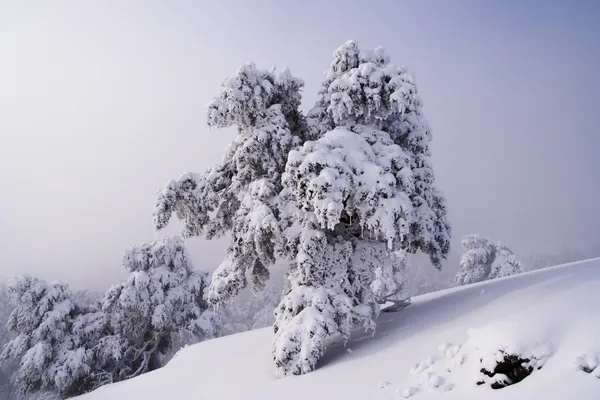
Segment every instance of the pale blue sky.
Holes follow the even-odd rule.
[[[218,91],[220,82],[244,62],[255,61],[260,67],[287,66],[306,82],[304,107],[310,107],[334,49],[348,39],[356,39],[363,48],[385,45],[394,62],[408,66],[415,73],[434,135],[433,158],[439,185],[447,195],[456,251],[460,251],[459,240],[464,233],[479,232],[503,241],[519,252],[556,250],[563,244],[577,245],[600,241],[600,179],[598,175],[600,83],[600,2],[575,1],[315,1],[293,2],[259,1],[60,1],[54,2],[0,1],[0,222],[1,279],[22,272],[66,280],[78,285],[106,286],[123,276],[120,258],[127,246],[152,239],[151,216],[155,193],[167,180],[189,170],[198,171],[219,160],[233,130],[209,131],[205,123],[205,105]],[[220,259],[224,245],[194,240],[192,246],[197,268],[212,270]]]

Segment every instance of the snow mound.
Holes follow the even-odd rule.
[[[85,400],[106,399],[239,399],[287,399],[294,400],[338,398],[349,399],[461,399],[504,398],[512,400],[540,398],[546,399],[600,399],[600,314],[596,310],[600,300],[600,259],[594,259],[415,297],[412,304],[399,313],[381,313],[375,335],[357,330],[345,347],[342,339],[333,339],[315,371],[303,376],[277,378],[270,354],[272,332],[269,328],[208,341],[183,349],[165,368],[122,383],[107,386],[81,397]]]

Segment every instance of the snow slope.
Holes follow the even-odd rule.
[[[183,349],[165,368],[128,381],[103,387],[92,393],[82,396],[82,400],[117,399],[240,399],[251,400],[286,399],[396,399],[408,396],[415,399],[600,399],[600,366],[590,373],[583,372],[581,364],[593,369],[600,358],[600,258],[560,266],[416,297],[412,305],[398,313],[383,313],[378,320],[378,330],[374,336],[356,330],[346,347],[339,341],[333,341],[317,370],[307,375],[277,378],[270,354],[272,333],[269,328],[208,341]],[[475,385],[484,376],[479,372],[482,367],[490,368],[499,349],[529,357],[535,369],[532,374],[519,383],[499,390],[490,389],[489,384]]]

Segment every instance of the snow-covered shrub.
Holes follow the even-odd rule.
[[[504,277],[520,273],[524,271],[522,263],[517,260],[513,252],[506,246],[499,242],[495,242],[488,238],[477,234],[472,234],[464,237],[462,243],[467,250],[462,257],[460,261],[460,268],[455,278],[455,285],[462,285],[480,282],[486,280]]]
[[[493,367],[486,368],[486,367],[481,368],[482,380],[478,381],[477,385],[489,384],[492,389],[500,389],[520,382],[531,374],[535,368],[541,369],[543,365],[538,365],[538,360],[515,354],[510,354],[500,349],[494,358]]]
[[[108,290],[103,300],[103,310],[109,317],[109,322],[113,335],[102,338],[96,347],[104,360],[108,379],[115,381],[127,379],[161,367],[161,358],[171,350],[173,334],[182,331],[187,331],[201,338],[213,336],[212,312],[207,310],[207,305],[203,297],[206,284],[206,274],[194,271],[191,262],[190,257],[181,238],[176,236],[170,236],[130,249],[123,258],[124,267],[131,273],[125,282],[114,286]]]

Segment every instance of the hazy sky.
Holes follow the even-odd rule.
[[[450,217],[454,230],[454,250],[460,251],[460,235],[477,231],[503,241],[519,252],[557,250],[563,243],[576,245],[600,241],[599,129],[600,123],[600,1],[536,1],[305,1],[301,2],[255,1],[0,1],[0,279],[25,272],[46,278],[67,280],[75,285],[102,288],[125,276],[119,261],[125,248],[154,238],[151,219],[156,190],[185,171],[199,171],[219,160],[234,131],[211,131],[206,127],[205,106],[218,92],[220,82],[246,61],[255,61],[259,67],[286,66],[305,81],[304,109],[310,107],[333,50],[348,39],[356,39],[363,49],[385,45],[394,62],[408,66],[415,74],[433,132],[433,160],[438,183],[447,196]],[[191,242],[197,268],[213,270],[223,254],[224,243]]]

